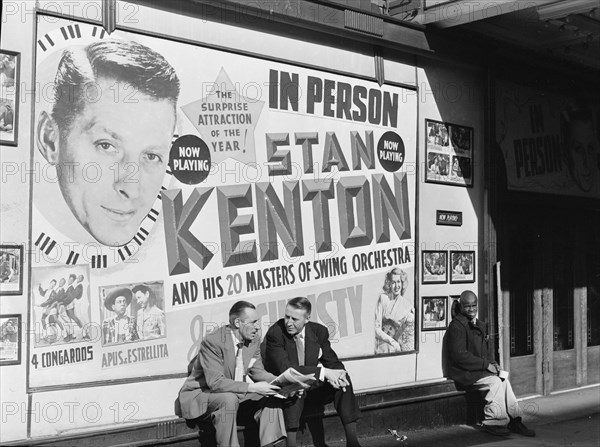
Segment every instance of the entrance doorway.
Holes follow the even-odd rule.
[[[503,232],[499,234],[502,284],[501,303],[504,317],[503,366],[511,371],[511,382],[517,395],[544,394],[600,381],[600,343],[598,331],[600,308],[599,286],[600,278],[600,222],[598,209],[563,209],[528,206],[513,206],[506,216]]]

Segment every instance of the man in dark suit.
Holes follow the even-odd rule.
[[[210,415],[216,431],[217,444],[221,447],[239,447],[236,428],[236,418],[252,415],[258,418],[261,446],[270,445],[285,438],[285,428],[281,407],[282,401],[272,396],[279,388],[268,383],[276,377],[264,370],[260,353],[259,318],[254,305],[245,301],[239,301],[233,305],[229,313],[229,325],[221,327],[206,336],[201,343],[199,352],[193,364],[192,370],[180,391],[175,412],[186,419],[191,420]],[[246,383],[245,376],[250,377],[255,383]]]
[[[488,433],[499,436],[506,436],[512,432],[526,436],[535,436],[535,432],[527,428],[521,421],[519,405],[513,391],[509,380],[495,360],[489,345],[489,337],[486,324],[477,318],[477,296],[471,291],[464,291],[460,296],[457,314],[450,324],[444,338],[445,373],[462,389],[477,389],[486,391],[483,428]]]
[[[352,385],[343,364],[330,346],[328,329],[320,324],[309,321],[311,316],[311,303],[307,298],[299,297],[290,300],[287,304],[284,318],[276,322],[267,332],[265,343],[265,368],[272,373],[278,375],[291,367],[304,374],[313,374],[319,379],[313,387],[299,397],[290,405],[284,406],[284,415],[287,434],[287,447],[296,447],[296,436],[301,415],[307,400],[321,405],[332,400],[344,426],[346,436],[347,446],[354,447],[360,446],[356,432],[356,422],[361,415],[353,392]],[[315,447],[325,447],[322,420],[309,420],[309,426]]]

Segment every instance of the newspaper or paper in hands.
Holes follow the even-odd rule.
[[[292,394],[301,390],[308,390],[316,380],[313,374],[303,375],[293,368],[289,368],[270,382],[273,385],[279,386],[281,388],[275,396],[284,399],[290,397]]]

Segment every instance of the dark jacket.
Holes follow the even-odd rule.
[[[295,341],[285,328],[284,320],[280,318],[268,331],[265,338],[264,366],[266,370],[273,374],[278,375],[291,366],[303,374],[309,374],[314,373],[318,378],[320,372],[317,366],[319,362],[326,368],[335,369],[344,369],[344,366],[331,347],[329,340],[329,333],[326,327],[318,323],[308,322],[305,327],[305,366],[299,367]]]
[[[494,356],[490,349],[486,323],[478,319],[476,324],[471,323],[464,315],[458,314],[451,322],[444,337],[444,352],[446,367],[445,374],[461,386],[466,387],[471,385],[482,377],[494,375],[487,370],[487,366],[494,361]]]

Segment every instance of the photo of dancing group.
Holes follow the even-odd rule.
[[[472,163],[473,159],[473,128],[426,119],[427,142],[426,147],[426,181],[428,182],[467,186],[471,186],[473,181]]]
[[[409,277],[405,270],[399,268],[395,268],[387,272],[382,287],[383,291],[379,296],[375,311],[375,354],[380,354],[415,351],[415,318],[414,295],[412,291],[408,293],[409,285]]]
[[[101,306],[100,311],[102,318],[102,346],[116,345],[144,340],[162,338],[166,337],[166,321],[164,309],[164,290],[162,281],[147,283],[140,283],[99,287],[99,293]]]
[[[91,327],[89,284],[89,274],[87,266],[66,266],[61,268],[49,267],[32,269],[33,296],[32,323],[35,333],[35,347],[39,347],[91,340],[94,335],[90,333]]]

